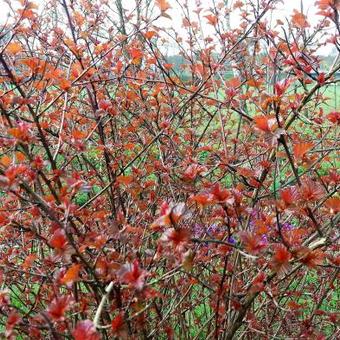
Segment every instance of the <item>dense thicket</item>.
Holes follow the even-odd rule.
[[[97,339],[101,338],[152,339],[257,339],[338,338],[336,306],[339,269],[339,176],[338,141],[340,114],[336,107],[336,75],[340,68],[339,0],[316,0],[317,16],[308,18],[303,8],[296,9],[287,19],[277,17],[275,7],[281,1],[265,0],[193,2],[163,0],[149,1],[49,0],[37,1],[1,1],[10,13],[0,30],[0,317],[1,331],[7,338],[54,339]],[[323,55],[331,46],[336,53],[331,63],[323,64]],[[177,54],[181,65],[173,66],[167,54]]]

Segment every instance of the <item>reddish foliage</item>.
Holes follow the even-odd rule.
[[[307,142],[303,143],[295,144],[293,148],[294,156],[298,159],[302,159],[309,150],[313,147],[313,143]]]
[[[128,263],[122,266],[118,272],[117,270],[117,275],[120,280],[125,283],[138,290],[142,290],[143,289],[147,272],[139,267],[139,263],[138,260],[134,260],[133,263]]]
[[[77,280],[78,278],[81,267],[81,265],[79,264],[73,264],[66,272],[61,279],[60,282],[67,285],[71,284]]]
[[[99,334],[97,333],[95,328],[93,324],[90,320],[86,320],[78,322],[76,326],[72,332],[72,334],[75,340],[99,340],[100,338]]]
[[[274,249],[274,253],[272,261],[272,266],[276,272],[286,272],[288,268],[288,264],[290,259],[291,259],[291,255],[287,248],[283,245],[279,244],[280,245],[275,245]]]
[[[69,296],[60,296],[62,297],[57,297],[53,299],[51,303],[47,309],[47,311],[49,315],[52,319],[57,321],[65,319],[64,318],[65,311],[69,308],[69,306],[71,301],[71,297]]]
[[[330,98],[336,90],[340,66],[338,56],[324,58],[325,51],[338,51],[339,1],[321,0],[315,3],[317,16],[312,17],[313,10],[295,10],[276,21],[280,1],[268,0],[221,1],[151,0],[126,1],[64,0],[2,2],[1,10],[10,15],[0,23],[0,282],[0,318],[5,338],[105,339],[222,338],[311,338],[336,337],[336,310],[329,301],[334,295],[339,264],[338,229],[340,215],[337,129],[340,121],[338,102]]]
[[[310,248],[303,247],[297,250],[297,255],[301,262],[308,266],[309,267],[314,268],[317,266],[322,264],[325,257],[325,255],[323,251],[319,249],[313,250],[308,249]]]
[[[245,248],[249,253],[253,254],[257,254],[261,251],[266,247],[266,243],[263,238],[259,235],[254,234],[250,232],[241,232],[240,235],[241,240]]]

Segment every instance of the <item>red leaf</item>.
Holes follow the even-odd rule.
[[[275,93],[276,95],[281,96],[283,95],[289,86],[291,82],[286,79],[286,80],[278,82],[274,85]]]
[[[278,272],[283,271],[285,272],[287,269],[291,255],[290,253],[284,245],[278,244],[279,245],[275,245],[274,251],[274,255],[272,259],[272,266],[274,270]]]
[[[185,203],[182,202],[175,205],[173,204],[169,205],[167,204],[162,206],[160,213],[162,215],[151,224],[151,228],[162,226],[170,226],[179,222],[183,215],[185,211]]]
[[[295,187],[288,187],[286,188],[281,190],[280,194],[281,198],[287,206],[289,206],[293,204],[296,201],[297,197],[297,191]]]
[[[324,84],[325,82],[325,74],[326,73],[322,72],[318,75],[317,79],[320,84]]]
[[[219,182],[217,182],[217,183],[213,185],[210,192],[213,196],[216,201],[219,202],[223,202],[227,200],[227,199],[231,197],[231,194],[229,190],[225,189],[221,189]]]
[[[297,256],[300,260],[300,261],[306,265],[311,268],[315,268],[317,266],[322,264],[325,257],[325,256],[324,252],[320,249],[312,250],[307,247],[301,247],[301,248],[297,250]]]
[[[287,304],[288,308],[294,311],[302,308],[303,306],[294,301],[289,301]]]
[[[189,238],[189,234],[188,230],[184,229],[180,229],[176,230],[172,228],[165,231],[161,238],[161,241],[171,243],[174,248],[180,248],[186,244],[188,242]]]
[[[65,248],[67,244],[67,239],[64,230],[63,230],[60,228],[56,230],[55,231],[52,236],[50,241],[50,245],[54,248],[59,249],[63,249]]]
[[[10,181],[8,177],[0,175],[0,188],[3,188],[8,186],[9,184],[10,186]]]
[[[64,315],[66,310],[69,308],[71,301],[72,300],[70,296],[63,296],[61,297],[57,297],[53,299],[47,310],[48,313],[50,317],[54,320],[59,321],[64,319]]]
[[[19,315],[18,315],[16,311],[12,311],[8,316],[6,324],[6,330],[5,334],[6,338],[10,338],[11,340],[11,336],[13,335],[13,330],[15,326],[19,323],[21,319]]]
[[[340,112],[336,112],[334,111],[332,112],[327,115],[327,119],[331,122],[335,124],[340,124]]]
[[[143,289],[147,272],[139,267],[139,262],[135,259],[133,263],[128,263],[122,266],[118,272],[117,270],[117,275],[121,281],[133,287],[137,290],[141,290]]]
[[[100,100],[98,104],[99,108],[102,110],[107,111],[111,106],[111,102],[108,100]]]
[[[230,79],[227,82],[227,83],[230,87],[235,88],[239,87],[241,85],[241,81],[240,78],[236,77],[234,77]]]
[[[259,292],[264,290],[264,288],[266,276],[264,272],[261,272],[253,279],[251,289],[250,287],[250,292],[253,293]]]
[[[306,179],[308,180],[305,180],[300,188],[300,194],[301,198],[308,202],[313,202],[318,200],[322,197],[323,193],[323,191],[319,185],[315,182],[310,179]]]
[[[249,232],[244,231],[240,233],[240,238],[246,250],[251,254],[257,254],[261,252],[266,246],[266,243],[262,237],[258,235],[253,234]]]
[[[124,314],[120,313],[112,320],[111,325],[112,329],[114,333],[118,331],[122,328],[124,324],[124,320],[123,315]]]
[[[190,164],[183,174],[183,180],[188,181],[193,181],[198,175],[206,170],[207,169],[197,164]]]
[[[99,340],[100,338],[99,334],[96,331],[96,329],[92,321],[88,320],[84,320],[78,322],[75,328],[72,332],[72,334],[74,338],[74,340]]]

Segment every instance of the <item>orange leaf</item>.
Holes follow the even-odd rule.
[[[340,4],[334,0],[319,0],[315,2],[315,6],[316,5],[320,8],[318,9],[324,10],[328,9],[333,5],[339,7],[340,7]]]
[[[171,8],[171,7],[168,2],[167,0],[156,0],[156,4],[159,8],[162,11],[160,12],[164,12]]]
[[[25,270],[29,269],[33,264],[37,257],[37,255],[35,254],[31,254],[27,256],[23,264],[24,265],[22,265]]]
[[[14,55],[22,51],[22,49],[21,45],[17,42],[13,42],[9,44],[8,44],[7,48],[7,52],[11,54],[15,54]]]
[[[15,138],[24,141],[28,141],[30,136],[29,135],[29,130],[28,126],[22,125],[18,127],[11,128],[7,130],[10,135]]]
[[[131,142],[129,144],[128,142],[125,146],[125,149],[128,150],[132,150],[136,148],[136,144]]]
[[[96,220],[101,220],[105,218],[108,214],[106,210],[100,210],[95,212],[94,212],[92,216],[93,219]]]
[[[85,132],[78,130],[73,130],[71,134],[74,139],[81,139],[85,138],[87,134]]]
[[[255,87],[258,88],[262,83],[262,82],[253,78],[252,78],[247,81],[247,85],[251,87]]]
[[[173,65],[174,64],[169,63],[165,63],[164,66],[165,69],[170,70],[172,69]]]
[[[62,90],[67,91],[71,86],[71,82],[69,80],[65,79],[61,79],[59,82],[59,86]]]
[[[71,284],[77,280],[79,276],[80,268],[81,270],[81,265],[79,264],[73,264],[67,271],[61,279],[60,282],[67,285]]]
[[[287,304],[287,307],[288,305],[289,309],[294,310],[294,311],[302,308],[303,306],[294,301],[289,301]]]
[[[190,199],[190,201],[193,201],[202,206],[208,205],[213,203],[214,202],[214,198],[213,195],[206,193],[199,193],[199,194],[191,196]]]
[[[292,16],[292,23],[297,27],[301,29],[303,29],[309,27],[309,24],[307,20],[305,15],[304,14],[299,12],[296,10],[294,10],[294,14]]]
[[[229,78],[228,82],[227,82],[230,87],[236,88],[240,86],[241,85],[241,81],[238,77],[234,77],[230,79]]]
[[[218,20],[216,16],[214,15],[206,15],[205,18],[207,18],[209,23],[210,24],[214,26],[216,25]]]
[[[258,129],[259,129],[266,132],[270,132],[274,130],[276,120],[273,118],[269,116],[266,116],[262,115],[260,116],[256,116],[254,117],[254,121]]]
[[[338,214],[336,213],[340,212],[340,198],[338,197],[331,197],[333,198],[329,198],[325,203],[325,206],[331,210],[329,211],[333,214]]]
[[[15,155],[16,155],[16,159],[18,162],[22,162],[26,159],[25,155],[21,152],[17,151]]]
[[[313,143],[309,142],[304,142],[306,143],[295,144],[293,148],[293,151],[295,158],[300,159],[302,159],[305,155],[314,145]]]
[[[122,176],[117,177],[117,182],[120,184],[128,185],[132,183],[133,181],[133,176],[129,175],[120,175]]]
[[[237,169],[237,173],[247,178],[250,178],[254,176],[254,171],[250,169],[241,167],[238,167]]]
[[[143,57],[143,53],[140,49],[136,48],[132,48],[130,51],[130,54],[133,59],[138,59]]]
[[[155,31],[147,31],[144,35],[146,39],[150,40],[151,39],[157,34]]]
[[[6,167],[10,166],[12,162],[12,160],[9,156],[5,155],[0,159],[0,163]]]
[[[55,230],[55,231],[53,234],[49,243],[51,247],[52,247],[59,250],[64,249],[67,245],[67,239],[65,233],[62,229],[58,228],[60,229]]]

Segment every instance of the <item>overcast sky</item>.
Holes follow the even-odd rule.
[[[289,17],[292,12],[294,8],[299,9],[301,0],[282,0],[282,3],[277,6],[276,16],[279,18],[285,17]],[[304,10],[308,15],[308,18],[312,23],[318,21],[316,14],[315,0],[302,0],[303,4]],[[5,19],[8,12],[8,7],[6,4],[5,0],[0,0],[0,22],[4,22]],[[167,0],[172,7],[169,13],[174,21],[179,17],[176,13],[176,0]],[[130,8],[135,5],[133,0],[123,0],[123,4],[125,8]],[[212,2],[211,0],[201,0],[203,8],[208,8]],[[33,0],[34,3],[39,4],[43,4],[45,0]],[[189,0],[190,5],[194,8],[195,0]],[[14,3],[19,1],[14,0],[10,0]],[[230,0],[231,3],[236,1]],[[115,0],[110,0],[113,2]]]
[[[278,18],[284,21],[284,17],[289,19],[294,9],[300,10],[301,0],[283,0],[276,6],[277,8],[272,15],[272,21],[274,24]],[[178,5],[176,4],[176,0],[168,0],[168,3],[173,7],[168,12],[172,19],[160,18],[157,23],[160,26],[173,27],[180,33],[182,29],[182,17]],[[315,5],[315,0],[302,0],[304,13],[307,15],[308,20],[313,27],[320,19],[320,16],[316,15],[317,9]],[[4,23],[6,19],[8,8],[4,0],[0,0],[0,23]],[[135,0],[123,0],[123,5],[127,10],[134,8]],[[203,7],[203,12],[211,6],[213,0],[201,0],[201,7]],[[205,35],[209,35],[213,34],[212,26],[207,24],[205,20],[205,26],[203,30]],[[231,15],[231,23],[232,27],[238,26],[238,17],[235,15]],[[196,0],[188,0],[191,10],[196,8]],[[330,54],[332,47],[328,46],[323,49],[323,54]],[[45,0],[31,0],[35,3],[41,5],[45,3]],[[13,3],[17,3],[17,0],[9,0]],[[231,4],[237,0],[230,0]],[[114,3],[114,0],[108,0],[113,3]],[[184,0],[179,0],[182,4]],[[193,13],[193,19],[196,17]],[[217,4],[220,1],[216,1]]]

